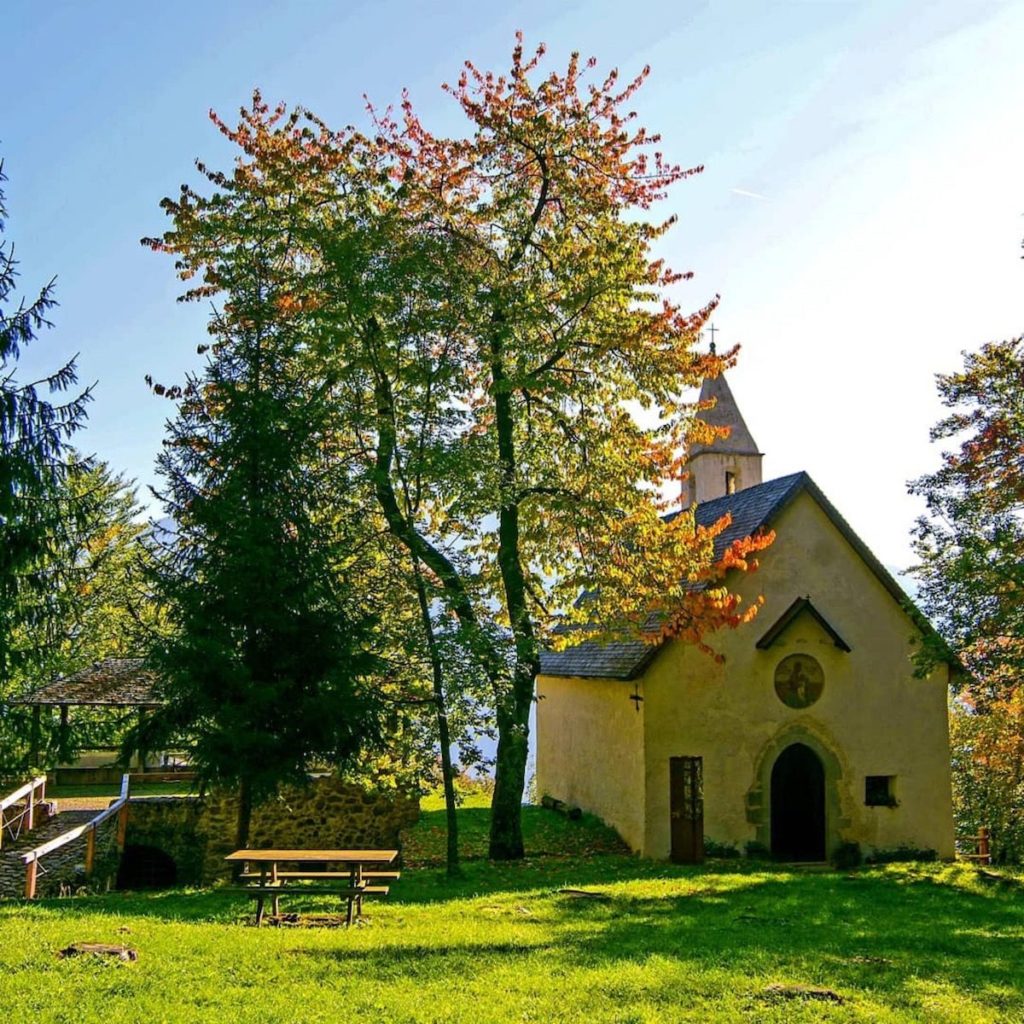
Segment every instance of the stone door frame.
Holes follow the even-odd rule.
[[[811,749],[819,758],[824,768],[825,796],[825,854],[828,859],[842,840],[842,833],[851,826],[850,818],[844,814],[840,796],[842,779],[849,774],[832,745],[808,722],[784,725],[763,747],[756,761],[753,782],[746,795],[746,819],[756,830],[755,841],[771,851],[771,776],[777,758],[792,744],[801,743]]]

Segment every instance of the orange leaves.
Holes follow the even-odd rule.
[[[589,639],[603,641],[640,639],[655,645],[673,637],[713,655],[703,637],[722,628],[736,628],[754,618],[762,599],[746,603],[734,589],[736,573],[753,571],[758,567],[755,555],[775,541],[771,532],[734,540],[722,546],[720,538],[732,523],[728,515],[707,528],[696,524],[689,510],[663,520],[649,503],[636,508],[632,513],[604,525],[607,533],[595,532],[593,539],[603,552],[590,563],[587,599],[576,604],[563,624],[572,627],[554,638],[557,647]]]

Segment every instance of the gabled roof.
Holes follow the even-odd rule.
[[[812,603],[810,597],[802,597],[795,600],[761,638],[755,645],[758,649],[765,650],[769,648],[801,614],[805,611],[812,616],[829,636],[836,647],[845,652],[849,653],[851,648]]]
[[[142,658],[112,658],[100,661],[70,676],[59,678],[32,691],[10,700],[10,704],[33,705],[48,705],[140,707],[157,707],[160,703],[154,693],[156,676],[146,668]]]
[[[767,530],[800,493],[808,493],[890,594],[903,608],[922,632],[932,633],[933,629],[882,564],[859,538],[805,471],[750,487],[698,505],[695,514],[698,525],[710,526],[728,512],[732,517],[730,525],[715,541],[715,557],[719,557],[732,542]],[[660,644],[637,641],[604,644],[588,641],[559,652],[543,652],[541,656],[541,673],[547,675],[632,680],[641,675],[657,654]]]

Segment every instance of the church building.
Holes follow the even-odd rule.
[[[682,641],[592,643],[544,654],[537,684],[537,791],[594,813],[616,828],[633,850],[647,857],[691,862],[702,859],[706,842],[768,853],[783,861],[824,861],[843,843],[858,843],[864,854],[901,847],[934,850],[942,859],[954,856],[947,704],[949,666],[941,666],[924,678],[915,677],[912,656],[928,623],[805,471],[762,482],[762,458],[723,376],[705,382],[700,398],[717,400],[703,418],[730,429],[729,436],[690,452],[684,505],[696,503],[697,521],[708,526],[728,513],[732,523],[718,540],[720,550],[732,540],[772,529],[777,538],[759,557],[758,571],[731,577],[728,585],[748,602],[765,599],[753,622],[706,637],[721,662]]]

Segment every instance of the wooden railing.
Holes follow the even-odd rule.
[[[0,800],[0,848],[2,848],[5,831],[10,831],[14,839],[23,831],[31,831],[35,822],[35,807],[45,799],[46,776],[38,776]],[[24,799],[25,805],[21,810],[9,817],[6,813],[8,808],[20,804]]]
[[[990,834],[988,827],[980,827],[977,835],[957,837],[958,843],[973,843],[975,852],[959,854],[962,859],[969,860],[982,865],[991,865]]]
[[[118,815],[117,830],[117,847],[120,852],[124,847],[127,822],[130,777],[126,773],[122,780],[120,795],[111,805],[85,824],[78,826],[31,850],[21,856],[26,867],[25,886],[25,899],[31,899],[35,897],[40,858],[78,839],[84,834],[86,838],[85,873],[86,877],[91,877],[95,861],[96,837],[97,828],[114,815]]]

